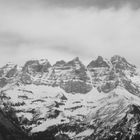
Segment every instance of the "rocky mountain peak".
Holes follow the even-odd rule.
[[[135,68],[135,66],[127,62],[127,60],[125,58],[118,55],[113,55],[115,56],[111,57],[111,62],[113,66],[117,69],[126,70],[134,70]]]
[[[4,71],[8,71],[16,67],[17,67],[17,65],[13,63],[10,62],[8,63],[1,68],[0,69],[3,69]]]
[[[7,67],[11,68],[15,66],[17,64],[11,63],[13,62],[9,62],[3,67]]]
[[[53,66],[54,67],[62,67],[67,63],[63,60],[59,60],[61,61],[57,61]]]
[[[72,60],[75,61],[80,61],[79,57],[76,57]]]
[[[115,55],[109,61],[100,56],[89,64],[87,69],[83,64],[78,57],[68,62],[62,60],[56,62],[52,67],[47,59],[35,60],[27,61],[21,70],[17,70],[17,66],[7,65],[1,68],[2,71],[0,79],[0,118],[3,118],[0,122],[0,139],[8,136],[14,136],[18,138],[14,139],[11,137],[5,140],[19,140],[24,139],[19,137],[21,134],[17,135],[9,130],[9,126],[18,133],[18,128],[21,128],[21,133],[26,132],[28,138],[24,138],[27,140],[35,139],[36,140],[52,140],[56,139],[87,140],[134,140],[140,137],[140,76],[135,74],[131,75],[136,68],[134,66],[127,62],[125,58]],[[17,128],[14,124],[18,126]]]
[[[39,62],[40,66],[41,64],[44,65],[49,63],[51,65],[47,59],[41,59],[37,61]]]
[[[0,69],[0,77],[5,77],[9,78],[14,76],[19,69],[19,67],[15,64],[12,63],[8,63],[1,68]]]
[[[73,67],[77,69],[79,69],[85,67],[83,63],[80,61],[79,57],[77,57],[72,60],[66,63],[65,66]]]
[[[46,58],[45,60],[43,59],[40,60],[31,60],[27,61],[23,67],[23,69],[21,69],[25,72],[29,72],[27,73],[34,72],[48,72],[48,68],[52,67],[51,66],[51,65]]]
[[[35,60],[30,60],[26,62],[22,69],[17,69],[17,65],[9,64],[6,65],[0,69],[0,82],[1,86],[0,87],[3,87],[8,84],[15,83],[34,84],[41,85],[43,84],[51,86],[58,86],[65,90],[66,92],[85,93],[86,93],[91,90],[93,86],[97,88],[102,91],[107,93],[111,91],[119,85],[121,85],[125,87],[130,92],[134,94],[138,94],[139,92],[139,88],[132,83],[130,78],[128,77],[127,79],[127,76],[131,76],[129,77],[135,76],[135,66],[128,63],[125,58],[122,57],[118,55],[116,55],[112,57],[110,61],[105,59],[101,56],[98,56],[96,60],[91,61],[91,62],[86,68],[84,64],[80,61],[79,57],[77,57],[68,62],[63,61],[65,60],[57,61],[52,67],[51,65],[47,59]]]
[[[102,56],[98,56],[96,60],[91,61],[89,65],[88,64],[88,68],[94,68],[107,67],[109,68],[109,64],[104,60]]]

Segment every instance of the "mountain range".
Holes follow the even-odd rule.
[[[96,60],[92,60],[86,67],[78,57],[68,62],[62,60],[57,62],[52,66],[47,59],[35,60],[28,60],[22,67],[15,64],[9,63],[0,68],[0,140],[136,140],[140,139],[140,71],[138,67],[128,62],[125,58],[118,55],[116,55],[108,59],[98,56]]]

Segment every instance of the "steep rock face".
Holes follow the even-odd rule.
[[[140,90],[139,91],[139,86],[136,85],[138,84],[134,84],[131,79],[133,77],[137,77],[136,71],[136,67],[133,65],[127,62],[126,59],[117,55],[116,55],[112,57],[110,61],[104,60],[103,59],[103,58],[98,57],[97,60],[91,62],[88,66],[88,70],[89,70],[91,75],[92,81],[93,86],[97,87],[99,91],[103,91],[103,92],[107,93],[111,91],[117,87],[117,86],[121,86],[128,90],[130,92],[139,96]],[[104,64],[105,65],[100,65],[100,64]]]
[[[2,77],[11,78],[16,76],[18,70],[18,66],[14,64],[10,63],[7,64],[1,68],[0,69],[0,77]]]
[[[2,88],[9,84],[25,84],[46,85],[55,87],[58,86],[65,90],[66,92],[81,93],[85,93],[90,92],[93,86],[97,88],[100,91],[107,93],[111,91],[117,87],[119,85],[123,86],[124,87],[132,93],[138,95],[139,93],[139,87],[138,85],[133,83],[134,82],[130,79],[137,77],[136,71],[136,67],[133,65],[127,62],[125,58],[116,55],[111,58],[111,60],[104,59],[100,56],[95,60],[90,63],[87,67],[82,64],[78,57],[68,62],[62,61],[64,60],[58,61],[52,67],[51,64],[46,59],[38,60],[31,60],[26,62],[22,69],[17,66],[18,65],[8,64],[6,65],[0,69],[0,87]]]
[[[29,131],[32,139],[38,140],[42,139],[43,140],[47,139],[48,140],[60,139],[73,140],[94,140],[92,139],[99,140],[136,140],[136,138],[139,138],[140,134],[139,125],[140,127],[140,98],[132,94],[120,87],[120,88],[114,90],[108,94],[99,93],[94,90],[90,94],[74,95],[66,94],[64,93],[66,97],[65,100],[58,102],[61,96],[55,96],[58,94],[51,95],[51,99],[49,94],[45,94],[44,93],[42,97],[45,95],[48,97],[46,98],[41,98],[37,100],[31,99],[32,103],[36,105],[36,109],[32,111],[32,104],[27,108],[27,112],[25,110],[27,101],[30,101],[30,99],[24,100],[25,104],[19,106],[15,105],[13,107],[19,112],[16,112],[18,117],[20,114],[20,125],[26,128],[30,127]],[[56,106],[53,102],[50,104],[46,104],[49,100],[56,101],[60,104]],[[25,111],[22,113],[18,111],[20,108]],[[32,114],[33,118],[29,117],[31,115],[26,115],[28,113]],[[32,88],[32,93],[35,94],[34,89],[35,87]],[[24,120],[28,117],[32,120]],[[42,104],[45,105],[44,108],[40,105]],[[55,90],[50,92],[53,93]],[[57,111],[52,112],[56,109]],[[42,87],[39,89],[38,90],[42,89]],[[7,95],[11,95],[10,93]],[[38,107],[42,107],[39,109]]]
[[[126,59],[118,55],[114,55],[116,56],[111,57],[111,62],[117,71],[118,70],[127,70],[134,71],[136,67],[133,65],[127,62]]]
[[[26,62],[26,63],[23,68],[23,70],[22,68],[23,72],[27,72],[27,73],[31,74],[35,75],[33,74],[39,73],[48,72],[48,68],[52,67],[51,66],[49,62],[48,61],[48,60],[41,59],[40,61],[38,60],[34,60]]]
[[[69,92],[78,93],[85,93],[89,92],[92,88],[92,86],[90,82],[90,78],[87,73],[87,69],[86,68],[79,59],[80,58],[76,58],[71,61],[67,62],[68,63],[61,62],[61,66],[59,61],[59,65],[57,65],[57,68],[55,64],[54,69],[54,74],[51,76],[54,76],[55,74],[56,82],[55,84],[59,86],[65,90],[65,91],[71,93]]]
[[[140,107],[135,105],[129,105],[129,108],[124,118],[117,123],[119,124],[114,125],[110,132],[112,133],[112,137],[111,135],[110,138],[123,139],[133,139],[131,140],[139,139],[140,137],[140,130],[139,132],[140,128],[139,130],[140,126]]]
[[[1,78],[0,81],[0,88],[2,88],[7,85],[8,81],[7,82],[6,78]]]
[[[21,79],[21,81],[25,84],[34,84],[39,85],[43,84],[55,87],[56,86],[58,86],[64,89],[68,92],[85,93],[86,93],[92,89],[92,86],[90,82],[90,78],[88,77],[86,68],[79,59],[80,58],[76,58],[71,61],[67,62],[61,61],[56,62],[52,67],[49,62],[46,59],[46,62],[40,64],[40,61],[35,60],[26,62],[22,70]],[[77,88],[80,87],[82,88]]]
[[[28,140],[28,138],[27,134],[23,131],[22,130],[14,121],[11,116],[12,115],[4,112],[0,109],[0,139],[3,140],[20,140],[18,139],[23,140]]]
[[[88,68],[98,68],[105,67],[109,67],[108,63],[105,61],[104,60],[101,56],[97,56],[99,57],[94,61],[90,62],[90,65],[89,63]]]
[[[95,133],[89,138],[100,140],[100,139],[107,140],[138,140],[140,137],[140,133],[139,129],[140,123],[140,110],[139,106],[133,105],[128,105],[123,111],[122,109],[123,113],[126,111],[125,115],[119,120],[118,120],[117,124],[116,121],[113,126],[110,125],[112,125],[114,120],[112,119],[116,119],[117,116],[113,118],[108,118],[108,120],[105,120],[109,123],[107,124],[103,123],[103,120],[98,122],[101,126],[98,127],[100,128],[97,128],[96,133]],[[111,121],[109,124],[110,119]],[[102,127],[102,125],[103,125],[105,126]],[[104,132],[103,130],[104,128]]]
[[[113,70],[111,70],[111,64],[110,66],[109,62],[105,61],[102,57],[98,57],[96,60],[91,62],[87,67],[90,73],[93,86],[98,88],[99,91],[109,92],[111,90],[109,89],[113,89],[111,85],[112,85],[112,81],[113,83],[117,81],[115,74]],[[108,88],[108,86],[111,87],[111,88]]]
[[[66,63],[65,61],[61,60],[62,61],[57,61],[53,66],[53,67],[58,68],[58,69],[63,67]]]
[[[115,140],[115,138],[117,138],[117,130],[115,127],[115,125],[119,123],[121,121],[123,121],[124,124],[123,118],[127,117],[126,116],[126,115],[130,108],[129,105],[131,105],[130,101],[124,98],[126,98],[126,97],[118,95],[114,93],[99,101],[100,102],[100,106],[98,107],[96,111],[94,111],[94,109],[90,112],[87,118],[88,127],[94,129],[94,133],[93,133],[87,138],[85,139],[90,139],[101,140],[99,139],[105,140],[109,140],[112,135],[111,130],[115,129],[114,130],[114,136],[113,140]],[[119,129],[121,133],[121,125]],[[128,129],[128,125],[126,128]],[[122,94],[123,96],[123,93]],[[139,119],[138,120],[139,122]],[[119,137],[118,139],[119,140]]]
[[[78,57],[74,58],[74,59],[70,61],[65,64],[66,67],[75,67],[73,68],[78,69],[82,67],[85,67],[79,59],[79,57]]]
[[[41,78],[42,78],[44,74],[45,75],[47,76],[49,72],[49,68],[51,67],[50,62],[49,64],[48,60],[47,60],[41,59],[43,60],[35,60],[27,61],[23,67],[22,69],[21,80],[24,84],[39,83]]]
[[[1,68],[0,69],[0,88],[2,88],[8,84],[12,84],[15,80],[16,81],[19,76],[18,75],[19,69],[17,65],[10,63],[7,64]]]
[[[0,108],[3,112],[0,116],[4,122],[0,122],[0,126],[7,134],[0,133],[0,138],[3,139],[10,140],[4,135],[7,135],[15,140],[20,135],[28,134],[28,138],[34,140],[56,140],[60,139],[73,140],[134,140],[140,137],[140,83],[140,75],[137,71],[135,66],[130,64],[123,58],[119,56],[113,56],[110,61],[98,56],[97,60],[91,62],[86,68],[79,59],[78,57],[68,62],[62,61],[58,61],[52,67],[47,60],[40,60],[28,61],[21,70],[16,66],[12,66],[8,65],[0,69]],[[3,118],[7,119],[10,129],[4,124],[5,120]],[[14,135],[17,130],[17,136]]]

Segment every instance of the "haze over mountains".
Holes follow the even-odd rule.
[[[61,60],[57,61],[53,66],[47,59],[35,60],[29,60],[21,67],[15,64],[9,63],[0,68],[0,139],[5,140],[71,140],[136,140],[140,138],[140,73],[139,68],[134,65],[129,63],[125,58],[118,55],[115,55],[108,60],[99,55],[96,60],[92,60],[86,67],[78,57],[75,58],[68,62]]]
[[[32,58],[38,59],[47,57],[48,60],[53,63],[58,60],[65,58],[67,61],[76,56],[79,56],[83,61],[88,62],[96,56],[100,55],[104,57],[110,57],[114,54],[119,54],[125,57],[132,62],[140,66],[139,59],[139,51],[140,41],[139,37],[140,29],[140,9],[139,11],[140,3],[138,0],[79,0],[37,0],[5,0],[7,1],[0,0],[0,18],[1,22],[0,31],[0,66],[4,65],[7,62],[12,60],[15,63],[21,64],[23,62]]]

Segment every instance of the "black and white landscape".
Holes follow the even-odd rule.
[[[140,0],[0,0],[0,140],[140,140]]]
[[[116,55],[107,60],[100,56],[95,60],[92,61],[86,66],[80,61],[78,57],[68,62],[62,60],[57,62],[52,66],[47,59],[37,60],[29,60],[21,67],[10,63],[3,66],[0,70],[0,85],[1,89],[0,100],[0,136],[2,140],[47,140],[114,140],[134,140],[140,138],[140,71],[136,66],[131,64],[123,57]]]

